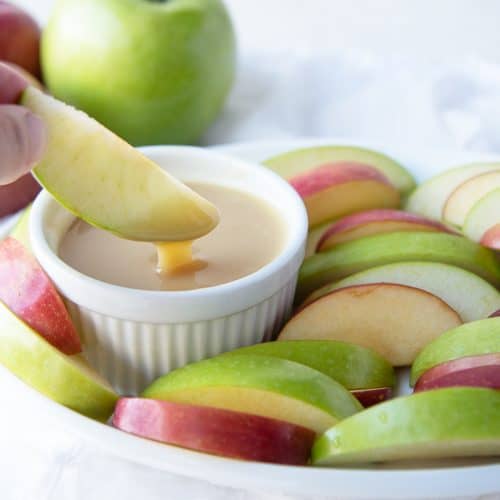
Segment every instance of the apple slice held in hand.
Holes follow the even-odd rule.
[[[460,386],[483,387],[500,390],[500,352],[492,354],[487,354],[475,356],[469,356],[444,362],[431,368],[422,374],[415,384],[414,392],[456,386]]]
[[[448,331],[427,345],[419,354],[412,366],[410,378],[410,385],[414,385],[425,372],[445,362],[471,356],[500,353],[500,317],[494,317],[476,321],[470,322]]]
[[[382,207],[398,207],[400,202],[400,195],[396,188],[392,186],[385,176],[373,167],[353,162],[340,162],[329,164],[325,164],[291,178],[288,180],[302,198],[307,210],[310,228],[337,217],[371,208]]]
[[[454,190],[467,180],[485,173],[500,170],[500,163],[495,163],[482,163],[466,165],[448,170],[422,183],[410,196],[407,201],[405,209],[411,212],[419,213],[433,219],[439,219],[442,217],[443,209],[447,200]]]
[[[394,366],[405,366],[411,364],[421,349],[444,332],[461,324],[461,318],[451,307],[439,298],[421,289],[389,283],[352,286],[336,290],[316,300],[298,311],[285,326],[279,335],[278,340],[293,340],[306,339],[337,340],[360,345],[374,350]]]
[[[283,177],[289,180],[299,175],[312,171],[318,167],[340,163],[352,163],[365,165],[377,170],[404,196],[410,192],[415,186],[415,181],[409,172],[393,159],[381,153],[369,149],[352,146],[330,146],[326,145],[300,149],[287,152],[266,160],[263,164]]]
[[[327,228],[319,240],[316,248],[316,252],[321,252],[329,249],[340,243],[351,241],[367,236],[386,233],[409,231],[439,232],[454,233],[451,229],[439,222],[417,215],[411,213],[398,210],[382,209],[375,209],[349,215],[335,222]]]
[[[23,245],[11,236],[0,242],[0,300],[33,329],[37,332],[56,348],[66,354],[76,354],[82,351],[80,339],[62,300],[51,281],[35,259]]]
[[[445,388],[398,398],[375,406],[340,422],[316,440],[312,452],[312,464],[327,466],[408,460],[485,456],[500,456],[500,391],[481,388]]]
[[[477,274],[496,286],[500,286],[500,263],[493,252],[478,245],[462,237],[444,233],[408,232],[399,232],[365,237],[349,242],[340,244],[330,250],[311,256],[305,260],[300,270],[296,298],[296,303],[300,303],[312,292],[324,285],[370,268],[392,263],[403,262],[439,262],[458,266]]]
[[[479,242],[485,246],[496,250],[500,250],[500,187],[490,192],[482,198],[471,208],[466,217],[463,227],[463,231],[465,235],[474,241]]]
[[[116,402],[118,398],[109,385],[95,372],[91,368],[80,355],[72,356],[67,356],[51,345],[41,336],[20,319],[0,301],[0,363],[20,379],[41,393],[55,401],[86,416],[102,421],[106,421],[112,413]]]
[[[360,403],[339,383],[320,372],[301,364],[286,360],[267,356],[246,355],[221,356],[188,365],[172,372],[158,379],[143,392],[142,397],[233,410],[289,422],[320,433],[338,421],[362,409]]]
[[[128,239],[155,242],[179,240],[189,240],[200,237],[212,230],[218,222],[218,211],[213,205],[164,171],[160,167],[87,115],[29,86],[21,96],[21,103],[43,119],[48,131],[48,143],[44,157],[34,169],[34,174],[41,184],[69,211],[91,224]]]
[[[137,398],[123,398],[118,401],[113,418],[113,425],[122,430],[142,437],[199,451],[232,458],[292,465],[306,465],[309,459],[311,448],[316,434],[307,428],[274,419],[222,409],[176,403],[151,399]]]
[[[424,290],[439,297],[456,311],[464,322],[468,322],[486,318],[494,311],[500,308],[500,292],[486,281],[474,274],[458,267],[440,263],[430,262],[401,262],[371,268],[355,274],[334,283],[328,284],[312,293],[306,300],[303,306],[337,289],[357,285],[383,282],[411,286]]]

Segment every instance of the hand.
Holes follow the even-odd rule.
[[[29,85],[22,76],[4,64],[0,62],[0,185],[9,184],[28,172],[36,163],[43,153],[46,141],[45,129],[41,119],[22,106],[15,105],[22,92]]]

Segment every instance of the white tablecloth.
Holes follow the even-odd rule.
[[[204,137],[203,144],[303,136],[357,137],[384,144],[408,145],[415,148],[451,148],[500,152],[500,38],[497,26],[500,10],[498,2],[435,1],[411,2],[385,0],[377,2],[345,2],[322,0],[255,0],[251,2],[228,1],[240,34],[240,69],[235,88],[222,115]],[[0,377],[0,500],[93,500],[236,499],[240,500],[282,498],[276,495],[231,490],[193,480],[188,480],[108,457],[84,441],[66,433],[58,423],[34,412],[24,398]],[[18,2],[37,11],[41,18],[46,18],[50,0]]]

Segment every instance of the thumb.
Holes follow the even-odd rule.
[[[0,185],[5,184],[9,184],[26,173],[33,167],[43,154],[46,142],[46,135],[44,126],[42,120],[25,108],[20,106],[8,105],[0,106]]]

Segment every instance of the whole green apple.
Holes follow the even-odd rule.
[[[58,0],[42,38],[42,67],[47,86],[55,96],[86,112],[129,142],[135,145],[195,142],[215,118],[222,106],[232,84],[235,71],[235,38],[230,19],[221,0],[70,0]]]

